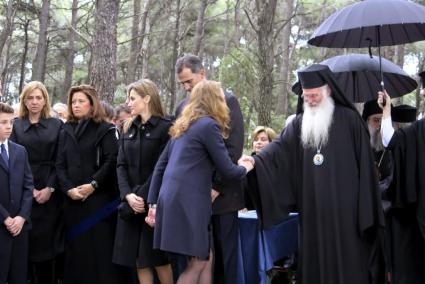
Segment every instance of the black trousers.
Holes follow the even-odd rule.
[[[238,211],[219,215],[213,215],[212,218],[213,231],[214,249],[214,283],[219,284],[232,284],[236,283],[237,273],[237,253],[238,231]]]
[[[0,284],[27,284],[28,256],[28,231],[24,228],[19,235],[15,237],[11,237],[8,231],[4,228],[0,228]]]

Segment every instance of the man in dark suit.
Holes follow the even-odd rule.
[[[32,204],[33,179],[30,167],[28,161],[28,156],[24,147],[8,140],[12,132],[14,112],[13,108],[4,103],[0,103],[0,193],[0,220],[2,224],[0,227],[0,284],[23,284],[27,283],[28,235],[29,224],[25,221],[29,220]]]
[[[217,173],[213,181],[212,197],[213,201],[213,212],[212,221],[214,244],[214,283],[227,283],[231,284],[236,283],[237,249],[238,225],[238,210],[244,207],[244,199],[242,189],[240,182],[231,182],[223,180]],[[230,111],[231,120],[229,137],[225,141],[226,147],[233,162],[236,163],[243,151],[244,129],[242,113],[236,97],[229,92],[225,91],[225,98]],[[186,92],[190,93],[195,85],[206,78],[205,70],[199,57],[191,54],[187,54],[176,61],[176,74],[178,82],[182,85]],[[183,108],[187,102],[187,97],[177,106],[175,114],[176,118],[179,116]]]

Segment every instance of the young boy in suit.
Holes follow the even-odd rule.
[[[14,113],[13,108],[6,104],[0,102],[0,223],[0,284],[23,284],[27,283],[28,242],[28,234],[30,215],[32,203],[33,180],[27,153],[24,147],[8,140],[12,132],[13,126]]]

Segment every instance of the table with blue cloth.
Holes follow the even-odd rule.
[[[257,215],[255,211],[239,212],[239,215],[238,266],[238,284],[261,283],[267,283],[267,271],[273,268],[274,262],[292,255],[297,252],[298,246],[298,214],[292,213],[283,221],[269,229],[265,230],[261,230]]]

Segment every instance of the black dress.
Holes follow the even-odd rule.
[[[157,250],[153,250],[153,229],[143,221],[147,214],[139,214],[135,215],[125,198],[128,193],[134,193],[143,198],[145,202],[146,212],[147,210],[147,197],[152,173],[156,163],[169,138],[168,132],[171,125],[170,120],[165,119],[158,117],[151,117],[145,124],[141,124],[140,115],[133,123],[127,132],[121,135],[117,165],[118,182],[122,201],[120,205],[119,216],[117,223],[117,230],[115,240],[113,260],[117,264],[134,267],[137,263],[138,268],[161,266],[169,263],[168,259],[164,253]]]
[[[28,118],[17,118],[14,123],[13,132],[10,139],[15,142],[24,146],[27,150],[30,164],[34,179],[34,188],[38,190],[42,189],[46,187],[58,188],[57,176],[55,166],[59,134],[63,123],[58,119],[54,118],[40,119],[39,123],[31,124]],[[56,191],[51,194],[50,200],[43,204],[39,204],[34,200],[32,207],[31,219],[32,225],[29,238],[29,260],[35,262],[39,262],[52,259],[64,250],[62,202],[62,195],[60,191]]]
[[[118,143],[115,136],[115,127],[111,124],[104,122],[98,123],[89,119],[78,123],[66,122],[61,132],[56,167],[61,189],[64,193],[77,186],[89,183],[93,180],[97,181],[98,187],[85,201],[73,200],[66,195],[64,202],[64,212],[67,238],[66,247],[64,279],[64,284],[88,284],[121,283],[118,269],[112,262],[112,253],[116,221],[116,207],[118,199],[118,192],[116,182],[116,160],[118,149]]]

